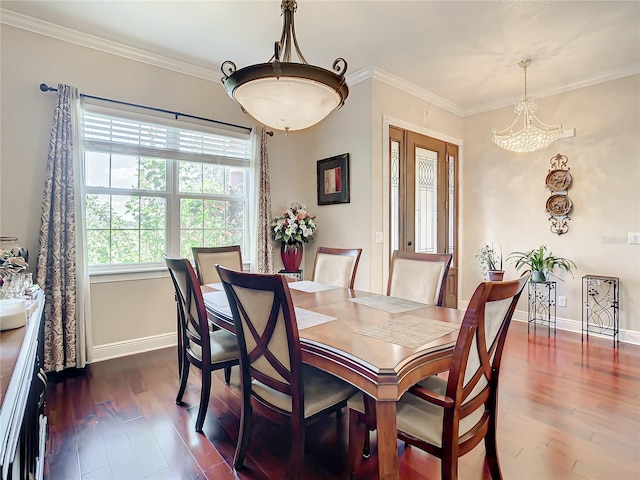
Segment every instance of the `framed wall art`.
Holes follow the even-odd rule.
[[[350,203],[349,166],[349,154],[347,153],[317,161],[317,201],[318,205],[324,205],[346,203]]]

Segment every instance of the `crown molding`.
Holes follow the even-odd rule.
[[[384,70],[372,67],[367,67],[357,71],[351,75],[347,76],[348,84],[354,85],[368,79],[374,79],[410,94],[450,112],[463,117],[467,115],[467,111],[460,106],[452,102],[406,80]]]
[[[216,71],[126,45],[14,12],[0,7],[0,23],[78,45],[191,76],[219,83],[220,74]],[[367,67],[347,76],[348,84],[353,86],[368,79],[374,79],[403,91],[452,113],[464,117],[514,105],[516,100],[505,99],[503,102],[482,104],[466,109],[417,85],[384,70],[372,67]],[[537,92],[536,97],[538,99],[567,92],[573,90],[640,73],[640,66],[637,65],[606,73],[552,90]]]
[[[4,9],[0,9],[0,23],[85,47],[177,72],[204,79],[219,82],[220,74],[212,70],[200,67],[171,58],[128,46],[117,42],[81,32],[75,30]]]
[[[631,66],[607,72],[600,75],[562,86],[558,88],[545,90],[537,92],[532,96],[537,100],[548,97],[565,93],[582,88],[622,78],[640,73],[640,63],[636,66]],[[513,98],[511,102],[488,103],[475,106],[471,108],[467,109],[464,116],[468,116],[506,107],[512,107],[518,102],[518,98]]]

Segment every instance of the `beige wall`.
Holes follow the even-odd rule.
[[[362,246],[364,250],[355,287],[381,291],[386,281],[386,244],[375,244],[375,231],[384,232],[386,241],[384,198],[385,119],[397,120],[407,127],[441,138],[464,139],[461,157],[461,301],[467,300],[481,277],[472,259],[476,249],[486,241],[500,242],[505,252],[547,244],[558,254],[573,258],[580,267],[574,278],[558,285],[559,294],[567,296],[567,309],[558,309],[558,316],[568,320],[568,329],[580,324],[580,277],[586,273],[619,275],[622,283],[621,311],[622,329],[632,330],[637,340],[640,330],[640,247],[626,245],[626,233],[640,231],[639,75],[541,100],[540,117],[549,122],[561,119],[567,127],[577,128],[577,138],[562,140],[542,152],[520,156],[500,150],[489,141],[492,126],[503,127],[512,120],[511,107],[464,119],[373,79],[352,86],[346,105],[312,130],[285,135],[277,131],[269,141],[273,213],[292,201],[302,201],[317,218],[319,228],[316,241],[307,246],[304,263],[306,279],[311,275],[314,250],[319,244],[339,247]],[[39,92],[38,83],[67,83],[78,87],[80,92],[175,110],[250,126],[251,122],[226,95],[220,84],[2,25],[1,85],[0,234],[18,236],[34,255],[30,263],[35,264],[49,132],[56,94]],[[172,342],[175,329],[175,311],[169,278],[164,273],[145,280],[104,279],[92,284],[93,341],[99,359]],[[550,157],[559,151],[568,156],[575,184],[569,192],[574,204],[569,234],[559,237],[549,232],[544,207],[548,194],[543,187]],[[343,153],[351,153],[351,203],[319,207],[316,203],[316,160]],[[430,109],[429,123],[424,122],[424,107]],[[281,265],[276,252],[276,269]]]
[[[473,116],[465,119],[465,146],[463,184],[464,237],[462,243],[461,270],[469,274],[461,275],[462,283],[461,297],[468,300],[481,277],[473,258],[477,249],[485,242],[500,244],[506,253],[516,250],[529,250],[545,243],[555,254],[573,259],[578,267],[573,277],[565,274],[557,284],[558,295],[567,296],[567,308],[557,308],[557,315],[564,327],[579,330],[581,319],[581,278],[587,274],[618,276],[621,284],[620,309],[620,327],[624,330],[622,338],[638,340],[640,328],[640,246],[627,244],[627,233],[640,231],[640,74],[538,100],[540,119],[548,123],[563,122],[564,127],[577,129],[575,138],[561,139],[542,150],[526,154],[516,154],[497,148],[490,140],[492,127],[503,128],[513,121],[514,115],[512,107]],[[550,193],[545,187],[545,179],[550,167],[550,158],[559,153],[566,155],[574,183],[567,193],[574,203],[568,233],[560,236],[551,232],[545,205]],[[512,263],[506,263],[507,277],[516,276]],[[518,308],[526,310],[526,301],[522,299]]]
[[[42,191],[44,183],[49,135],[56,97],[55,93],[41,93],[38,86],[42,81],[56,87],[58,82],[75,86],[83,93],[163,108],[248,126],[252,123],[228,97],[219,82],[208,81],[7,26],[1,25],[1,88],[0,231],[2,235],[16,235],[31,253],[30,270],[34,269],[38,247]],[[98,359],[175,341],[175,307],[171,283],[165,271],[151,276],[148,280],[131,281],[128,277],[108,277],[92,278],[92,341]]]

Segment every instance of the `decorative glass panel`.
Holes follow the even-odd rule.
[[[438,153],[434,151],[428,150],[420,147],[416,147],[415,156],[416,161],[415,170],[415,252],[437,253],[437,186],[437,165]]]

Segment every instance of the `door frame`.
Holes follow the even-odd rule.
[[[458,259],[462,258],[461,254],[464,235],[462,226],[464,214],[462,207],[463,199],[463,193],[462,182],[464,166],[464,144],[462,139],[458,138],[399,119],[385,114],[382,123],[382,213],[383,239],[381,265],[382,276],[380,288],[382,292],[386,292],[389,271],[390,255],[389,249],[390,245],[390,181],[389,126],[395,126],[446,142],[458,145],[458,240]],[[460,275],[458,275],[458,297],[460,292]]]

